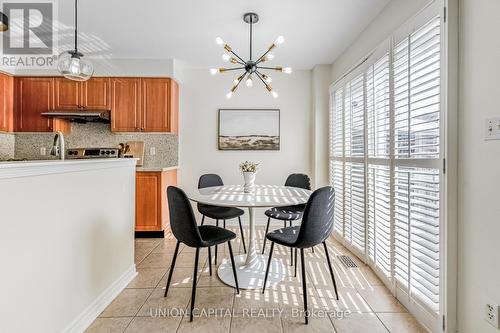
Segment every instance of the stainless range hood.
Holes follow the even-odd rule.
[[[67,120],[71,122],[82,123],[93,122],[110,123],[110,111],[94,110],[73,110],[52,110],[50,111],[41,113],[41,115],[52,118],[62,119]]]

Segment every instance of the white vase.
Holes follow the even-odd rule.
[[[250,193],[254,191],[255,185],[255,181],[256,173],[254,172],[243,172],[244,182],[244,192],[246,193]]]

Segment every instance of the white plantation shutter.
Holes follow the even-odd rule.
[[[331,88],[330,180],[336,191],[335,216],[335,233],[343,238],[345,245],[376,270],[381,279],[394,291],[397,298],[431,329],[438,328],[440,310],[440,275],[441,181],[442,176],[441,165],[442,152],[440,136],[442,131],[441,116],[441,93],[443,89],[441,79],[441,46],[443,26],[440,11],[439,3],[435,3],[395,34],[390,43],[386,42],[359,66]]]

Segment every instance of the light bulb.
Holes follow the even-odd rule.
[[[287,74],[291,74],[292,72],[292,68],[290,67],[284,67],[283,69],[282,67],[282,72]]]
[[[239,80],[239,78],[237,78],[233,81],[234,85],[238,84]]]
[[[229,62],[231,60],[231,56],[229,54],[225,53],[222,55],[222,60],[225,62]]]
[[[275,41],[275,44],[278,45],[283,44],[285,40],[283,36],[278,36]]]
[[[81,72],[80,63],[80,59],[78,58],[72,58],[71,61],[69,68],[69,72],[72,74],[76,75],[80,73]]]
[[[279,95],[278,94],[276,91],[271,91],[271,93],[274,98],[278,98]]]
[[[246,81],[246,83],[245,81],[247,87],[253,87],[253,81],[251,77],[252,76],[249,76]]]
[[[224,44],[224,42],[222,38],[221,37],[217,37],[215,40],[216,44],[220,46],[223,46]]]
[[[266,61],[268,61],[273,60],[275,56],[273,55],[275,54],[269,53],[265,56]]]
[[[230,99],[233,95],[233,92],[231,91],[226,94],[226,99]]]
[[[215,75],[220,71],[216,68],[211,68],[210,70],[210,74]]]

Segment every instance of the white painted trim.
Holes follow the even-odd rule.
[[[72,321],[62,332],[73,333],[73,332],[78,333],[85,331],[99,315],[126,287],[137,275],[135,264],[133,264],[114,282],[93,302]]]
[[[94,170],[98,170],[121,167],[135,167],[137,159],[108,158],[102,159],[76,160],[51,160],[29,161],[4,162],[0,163],[0,179],[4,179],[45,175],[58,174],[87,171]]]

